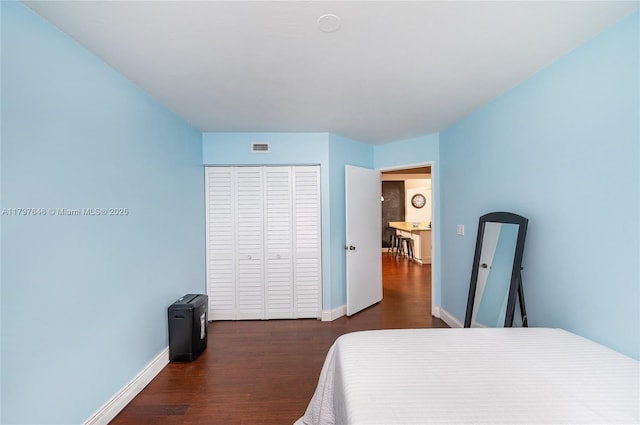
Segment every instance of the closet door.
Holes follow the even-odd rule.
[[[235,171],[236,177],[236,219],[235,224],[237,237],[236,242],[236,302],[237,310],[236,319],[265,319],[264,267],[263,224],[263,167],[237,167]]]
[[[292,184],[291,167],[266,167],[264,170],[265,192],[264,222],[265,228],[265,251],[266,265],[265,269],[266,301],[266,319],[293,318],[293,281],[292,248]]]
[[[214,320],[270,319],[283,318],[319,318],[321,314],[321,277],[320,170],[318,166],[300,167],[206,167],[206,207],[207,283],[209,298],[209,319]]]
[[[321,296],[321,224],[320,185],[320,168],[316,166],[299,166],[294,168],[293,179],[293,232],[294,318],[319,318],[321,314],[322,303]]]
[[[236,318],[235,257],[235,181],[233,168],[207,167],[205,171],[206,219],[206,250],[207,272],[207,288],[209,297],[209,320],[232,320]]]

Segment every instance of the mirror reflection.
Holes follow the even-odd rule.
[[[516,309],[516,296],[519,300],[518,312],[521,316],[522,327],[527,325],[520,271],[521,267],[524,242],[528,220],[521,216],[512,213],[502,212],[496,212],[483,215],[480,219],[479,224],[465,322],[465,327],[491,327],[512,326]]]
[[[501,327],[505,320],[510,283],[519,226],[511,223],[504,223],[486,222],[485,226],[480,259],[474,305],[471,323],[471,327]]]

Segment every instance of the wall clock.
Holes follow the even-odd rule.
[[[420,208],[424,207],[426,203],[426,199],[424,195],[420,194],[415,194],[411,199],[411,204],[416,208]]]

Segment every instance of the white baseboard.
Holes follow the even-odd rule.
[[[324,321],[332,321],[338,318],[346,315],[346,305],[342,305],[340,306],[335,308],[329,311],[323,310],[322,313],[321,320]]]
[[[454,316],[444,309],[440,307],[437,307],[439,315],[435,317],[439,317],[452,328],[461,328],[463,327],[463,323],[461,322]]]
[[[436,306],[432,305],[432,316],[433,316],[437,318],[441,318],[441,308],[438,306]]]
[[[454,328],[459,328],[463,327],[463,323],[457,319],[457,318],[441,307],[435,306],[432,310],[432,315],[436,317],[441,319],[451,327]],[[333,309],[329,311],[324,310],[322,311],[321,320],[324,321],[332,321],[338,318],[346,315],[346,305],[342,305]]]
[[[86,425],[106,425],[137,395],[150,383],[169,362],[169,347],[166,347],[129,382],[114,395],[90,417],[83,423]]]

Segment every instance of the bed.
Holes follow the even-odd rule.
[[[339,337],[328,352],[315,393],[304,415],[294,425],[384,425],[445,423],[468,424],[547,424],[551,423],[576,424],[640,424],[640,363],[615,351],[563,330],[546,328],[460,328],[456,329],[414,329],[353,332]]]

